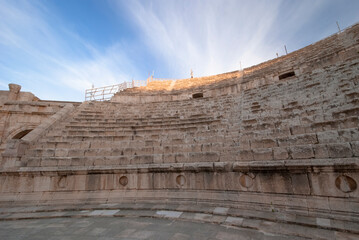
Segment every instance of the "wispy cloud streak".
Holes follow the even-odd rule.
[[[195,0],[193,1],[131,1],[126,5],[131,13],[134,22],[138,25],[144,40],[155,55],[161,54],[164,62],[168,64],[172,71],[183,76],[189,75],[190,69],[194,67],[196,75],[209,75],[239,69],[241,61],[242,66],[250,66],[275,57],[279,48],[268,41],[285,32],[286,31],[274,31],[279,28],[284,29],[285,22],[281,22],[280,16],[285,14],[281,8],[285,1],[278,0],[270,1],[247,1],[227,0],[223,1],[209,0],[204,1]],[[293,33],[304,23],[306,19],[310,18],[317,8],[321,6],[322,1],[311,2],[307,1],[298,1],[288,8],[291,12],[290,25]],[[119,9],[123,7],[120,3]],[[303,21],[298,21],[299,17]]]
[[[130,0],[89,1],[89,3],[103,4],[104,13],[91,7],[89,12],[83,11],[81,16],[69,19],[67,12],[74,5],[81,7],[81,3],[74,4],[70,1],[65,1],[61,8],[54,2],[42,0],[0,0],[0,88],[4,89],[9,82],[21,84],[24,90],[31,91],[42,99],[83,100],[84,90],[92,85],[105,86],[135,79],[145,79],[148,72],[155,70],[155,77],[184,78],[189,76],[192,68],[195,76],[203,76],[238,70],[241,62],[242,68],[250,66],[284,54],[284,44],[291,52],[335,32],[335,20],[345,21],[351,24],[359,20],[359,16],[355,10],[359,8],[359,2],[355,0],[330,1],[324,0],[258,0],[254,1],[244,0]],[[81,17],[104,21],[103,26],[111,26],[106,32],[88,25],[92,22],[84,20]],[[85,27],[91,34],[87,35],[76,31]],[[103,32],[109,33],[97,38]]]
[[[0,50],[2,54],[0,58],[0,67],[2,70],[2,78],[7,78],[6,81],[18,82],[30,90],[32,84],[39,83],[54,85],[60,91],[56,93],[43,91],[39,93],[43,98],[60,98],[64,93],[62,88],[67,89],[78,96],[74,98],[81,101],[83,93],[86,88],[90,88],[92,84],[99,86],[114,84],[124,81],[129,81],[134,73],[138,70],[124,51],[120,44],[104,47],[94,46],[76,34],[66,29],[58,19],[51,17],[45,6],[38,2],[33,1],[31,2],[27,1],[15,2],[2,0],[0,11]]]

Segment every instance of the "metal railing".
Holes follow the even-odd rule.
[[[146,80],[133,80],[130,82],[122,82],[124,83],[114,85],[96,88],[88,89],[85,90],[85,101],[107,101],[111,99],[116,93],[124,90],[128,88],[140,87],[147,86],[148,83],[154,81],[173,81],[176,79],[163,79],[150,77]]]
[[[114,94],[127,88],[127,83],[125,82],[120,84],[102,87],[97,88],[87,89],[85,92],[85,101],[103,101],[110,100]]]

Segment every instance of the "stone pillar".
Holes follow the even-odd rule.
[[[8,86],[9,86],[9,94],[8,99],[11,100],[17,100],[21,87],[20,85],[10,83]]]

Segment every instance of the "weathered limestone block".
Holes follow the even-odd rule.
[[[51,178],[50,178],[46,176],[35,176],[33,180],[34,190],[35,191],[43,192],[50,191],[51,189]]]
[[[16,157],[21,156],[24,154],[27,149],[29,145],[29,143],[20,139],[11,139],[13,140],[9,140],[6,144],[6,148],[3,154],[1,154],[5,157]]]
[[[111,148],[111,150],[106,153],[112,156],[120,156],[124,155],[123,149],[119,148]],[[86,150],[85,155],[86,157],[87,152]]]
[[[289,174],[283,175],[283,174],[268,172],[270,173],[263,173],[258,180],[259,180],[259,187],[260,191],[267,192],[290,193],[293,193],[293,187],[291,182],[291,178]]]
[[[153,163],[154,161],[154,159],[153,155],[137,155],[132,157],[131,162],[133,164],[146,164]]]
[[[241,150],[248,150],[252,149],[250,147],[250,141],[247,139],[240,139],[239,148]]]
[[[89,165],[87,161],[88,160],[87,158],[79,157],[72,157],[71,160],[71,166],[82,166]],[[103,166],[104,162],[104,160],[102,163]]]
[[[277,148],[273,148],[273,156],[274,160],[284,160],[289,158],[288,150],[286,148],[276,147]]]
[[[71,164],[71,158],[67,157],[61,157],[58,162],[58,166],[70,166]]]
[[[266,160],[272,160],[273,158],[273,152],[271,148],[263,148],[261,149],[255,149],[251,150],[253,151],[253,157],[255,161]]]
[[[292,158],[295,159],[299,159],[314,158],[314,154],[313,149],[311,145],[301,145],[303,146],[298,146],[290,147],[290,153]]]
[[[175,153],[174,155],[173,153],[174,159],[173,163],[174,162],[179,163],[183,162],[187,162],[188,160],[187,161],[188,157],[188,153]]]
[[[315,158],[321,159],[328,158],[329,158],[329,155],[327,147],[325,144],[319,144],[317,145],[313,145],[314,155],[315,153]]]
[[[290,131],[292,135],[296,135],[308,133],[309,130],[308,127],[303,126],[299,125],[300,126],[294,126],[290,127]]]
[[[41,162],[41,166],[44,167],[51,167],[58,166],[58,159],[50,158],[45,158],[47,159],[42,159]]]
[[[338,130],[338,132],[341,142],[346,142],[359,141],[359,130],[356,128],[352,128],[350,129]],[[358,124],[357,127],[359,126]]]
[[[284,138],[278,139],[278,143],[280,147],[283,146],[283,147],[286,146],[301,145],[310,144],[314,144],[318,143],[318,140],[316,134],[301,134],[303,135],[298,135],[286,138]]]
[[[354,156],[359,157],[359,141],[355,141],[357,142],[352,142],[351,145],[353,153]]]
[[[291,180],[293,188],[293,192],[296,194],[300,194],[309,195],[310,193],[310,185],[309,180],[307,174],[291,174]]]
[[[339,128],[353,128],[358,127],[359,123],[359,118],[355,116],[354,117],[350,117],[346,119],[342,122],[341,122],[339,126],[341,127]]]
[[[215,162],[219,161],[219,154],[215,152],[207,152],[203,153],[189,153],[188,157],[190,158],[188,160],[191,162]]]
[[[238,153],[238,160],[243,161],[252,161],[253,159],[253,152],[250,150],[240,150]]]
[[[61,148],[57,148],[56,150],[55,148],[55,157],[67,157],[68,155],[68,150],[66,149]]]
[[[71,157],[83,157],[85,152],[85,150],[83,149],[69,149],[68,152],[68,156]]]
[[[262,139],[260,140],[251,140],[251,143],[250,144],[252,149],[259,148],[272,148],[277,146],[277,144],[275,140],[271,139]]]
[[[40,166],[41,162],[41,159],[39,158],[28,158],[26,162],[26,166],[31,167],[33,167]],[[70,165],[69,163],[68,165]]]
[[[334,158],[348,157],[352,157],[352,151],[351,147],[349,143],[339,143],[337,144],[329,144],[327,145],[328,149],[329,157]]]
[[[8,98],[10,100],[17,100],[19,93],[21,89],[21,86],[16,84],[11,84],[7,85],[9,86],[9,92],[10,90]]]
[[[339,136],[338,131],[335,130],[333,131],[318,132],[317,134],[319,143],[334,143],[338,142],[339,138]]]

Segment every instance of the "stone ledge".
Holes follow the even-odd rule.
[[[46,107],[54,105],[56,102],[57,104],[55,105],[61,106],[59,107],[62,107],[69,103],[63,102],[58,102],[50,101],[52,102],[40,101],[35,101],[37,102],[31,101],[8,101],[3,104],[5,105],[22,105],[37,106]]]
[[[343,159],[307,159],[299,160],[277,161],[262,161],[240,162],[214,162],[184,163],[145,164],[132,165],[88,166],[79,166],[43,167],[21,167],[16,170],[1,170],[0,175],[29,175],[38,174],[42,175],[77,174],[115,173],[137,173],[160,172],[237,172],[264,171],[297,171],[310,172],[320,168],[320,172],[332,172],[337,170],[358,171],[359,169],[359,158],[345,158]]]

